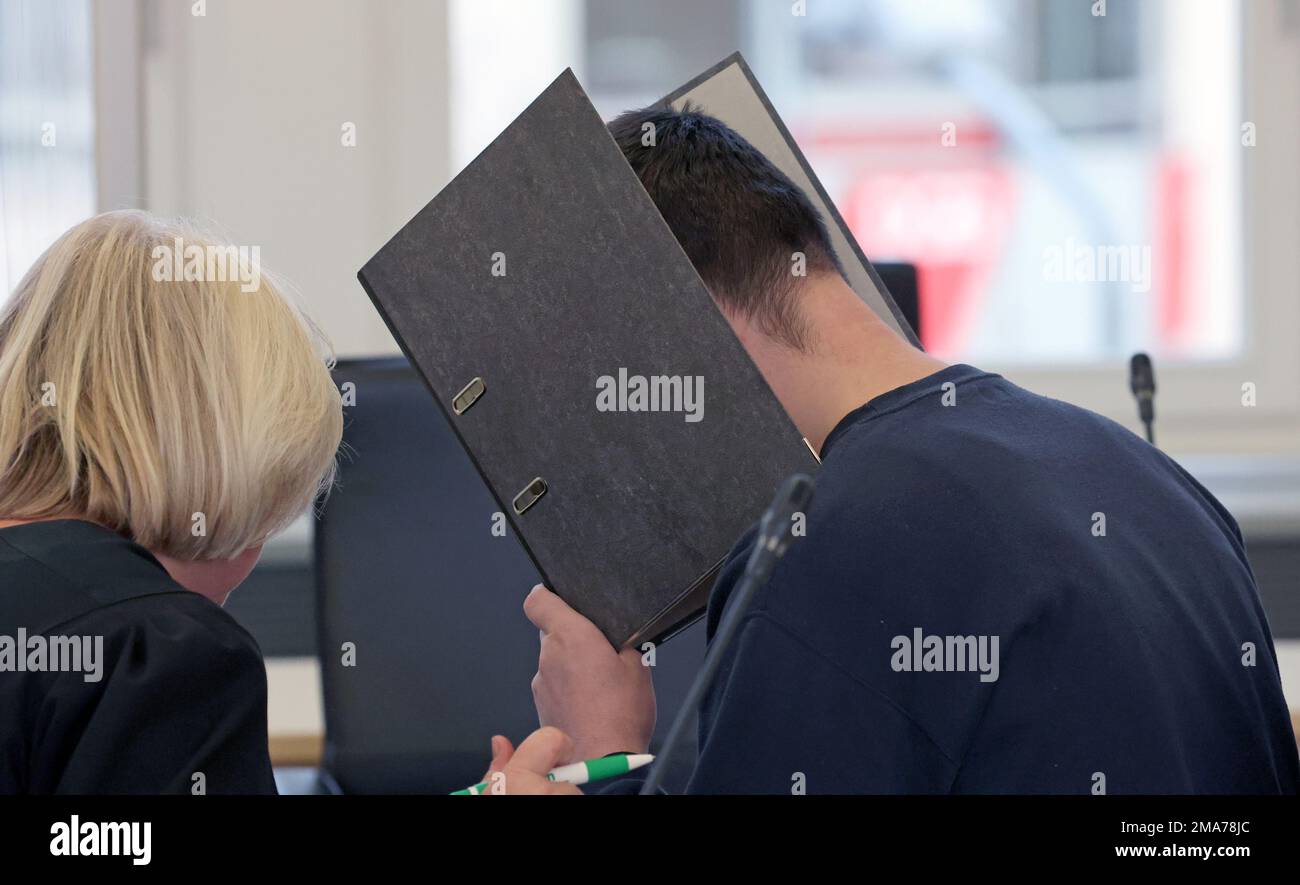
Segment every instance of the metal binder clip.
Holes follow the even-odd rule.
[[[521,515],[540,499],[548,490],[547,484],[540,476],[533,480],[520,492],[514,498],[512,504],[514,510],[517,515]]]
[[[480,377],[475,377],[456,394],[452,401],[452,407],[455,414],[460,415],[466,411],[482,396],[486,389],[485,384]]]

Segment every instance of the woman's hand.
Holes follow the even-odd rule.
[[[571,783],[549,781],[547,774],[551,769],[563,764],[573,752],[571,740],[561,731],[552,727],[544,727],[532,733],[515,751],[508,739],[498,734],[491,739],[493,758],[482,780],[489,787],[480,795],[581,795],[579,788]]]
[[[646,753],[655,724],[656,706],[650,671],[636,649],[615,650],[597,627],[540,584],[532,589],[524,603],[524,614],[542,632],[538,671],[531,686],[541,725],[554,725],[573,739],[572,755],[563,762],[574,762],[619,752]]]

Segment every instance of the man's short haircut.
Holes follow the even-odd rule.
[[[611,133],[719,305],[726,311],[753,320],[765,334],[803,351],[811,344],[804,318],[798,308],[799,290],[806,278],[796,275],[796,253],[802,253],[807,277],[825,273],[843,274],[820,214],[802,190],[744,138],[717,119],[687,106],[682,111],[655,107],[626,112],[608,125]]]

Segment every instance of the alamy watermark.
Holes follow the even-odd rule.
[[[1122,245],[1111,244],[1095,245],[1078,242],[1068,237],[1064,243],[1048,245],[1043,252],[1043,278],[1050,283],[1092,283],[1099,282],[1128,283],[1132,292],[1145,293],[1151,290],[1152,259],[1150,246],[1134,244]]]
[[[630,374],[625,367],[619,367],[617,376],[603,375],[596,379],[596,409],[602,412],[683,412],[686,423],[695,423],[702,420],[704,407],[704,380],[702,376],[659,375],[649,376]]]
[[[890,644],[895,653],[891,657],[891,668],[896,672],[980,672],[980,682],[996,682],[1000,673],[999,650],[999,637],[995,635],[926,635],[921,627],[915,627],[911,635],[894,636]]]
[[[242,292],[249,293],[259,290],[261,280],[260,261],[260,246],[245,246],[187,243],[180,237],[175,237],[172,244],[160,244],[154,247],[151,254],[153,259],[152,278],[158,282],[200,281],[205,282],[238,282]]]
[[[151,822],[105,822],[83,821],[74,813],[67,822],[58,821],[50,826],[50,852],[52,856],[118,856],[131,858],[132,864],[139,866],[148,865],[151,861]]]
[[[28,634],[25,628],[19,628],[16,636],[0,635],[0,673],[47,672],[83,672],[83,681],[90,683],[101,681],[103,674],[103,636],[75,636]]]

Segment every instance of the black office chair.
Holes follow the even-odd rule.
[[[916,266],[909,263],[882,263],[872,264],[905,319],[919,339],[921,334],[918,274]]]
[[[445,793],[475,783],[489,760],[489,737],[502,732],[517,743],[538,725],[529,687],[537,662],[538,634],[522,614],[521,601],[539,577],[511,531],[499,538],[490,532],[496,504],[417,374],[400,359],[342,361],[334,373],[338,384],[353,383],[356,404],[345,408],[344,450],[337,487],[324,505],[316,535],[319,646],[326,726],[324,775],[347,793]],[[703,625],[699,622],[658,649],[655,676],[660,711],[658,740],[666,729],[703,657]],[[672,786],[680,789],[689,774],[692,754],[688,748],[674,767]],[[345,665],[348,648],[355,649],[355,666]]]

